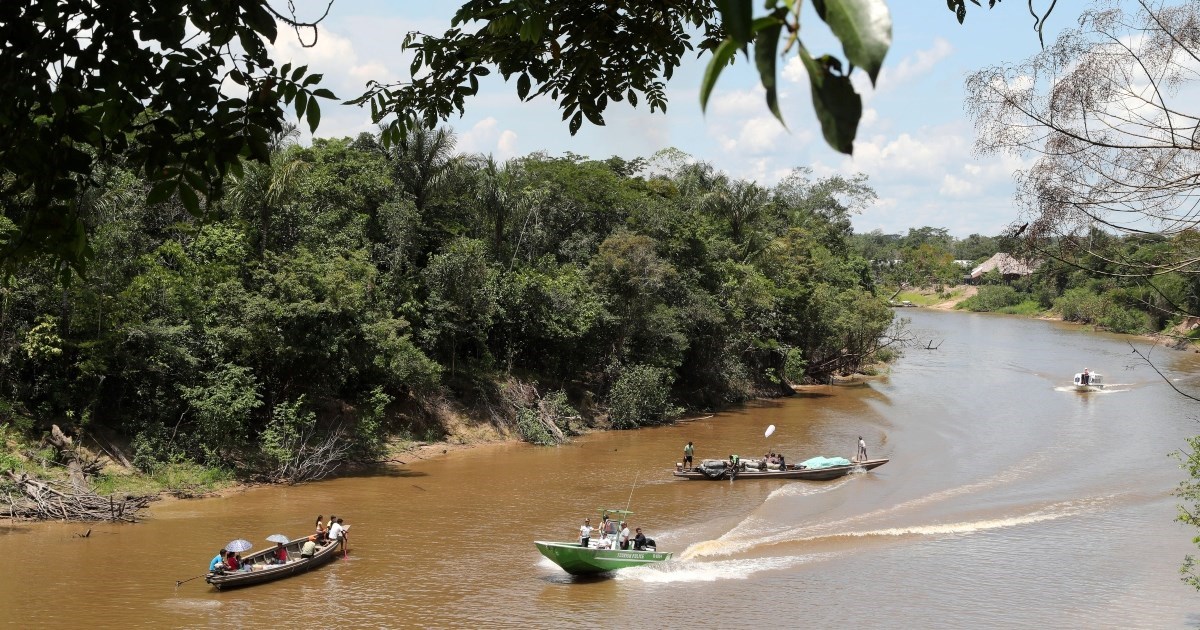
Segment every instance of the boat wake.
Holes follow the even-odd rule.
[[[214,599],[207,599],[182,598],[166,600],[160,603],[163,608],[175,611],[199,611],[214,610],[221,607],[222,602]]]
[[[1054,391],[1059,392],[1083,393],[1096,395],[1132,391],[1132,384],[1106,384],[1103,389],[1096,390],[1078,391],[1075,386],[1058,386],[1054,387]]]
[[[835,544],[850,540],[873,539],[883,540],[914,537],[918,538],[969,535],[980,532],[1013,527],[1077,516],[1110,505],[1116,497],[1112,495],[1056,503],[1019,515],[951,523],[923,524],[856,530],[822,532],[826,525],[793,528],[753,537],[738,536],[736,540],[728,535],[715,540],[698,542],[688,547],[679,557],[682,561],[713,556],[727,556],[750,552],[760,553],[767,548],[783,545]]]
[[[755,558],[709,561],[669,562],[628,569],[621,572],[616,576],[616,580],[629,580],[652,583],[713,582],[723,580],[745,580],[758,573],[783,570],[802,565],[826,561],[842,554],[838,553],[820,553],[804,555],[768,558]]]

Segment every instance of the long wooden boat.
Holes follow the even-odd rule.
[[[783,469],[769,470],[747,469],[734,472],[727,468],[719,469],[698,467],[686,468],[677,467],[673,474],[676,478],[695,480],[748,479],[797,479],[818,481],[835,479],[860,470],[871,470],[887,463],[889,459],[883,458],[853,462],[848,465],[840,465],[821,468],[808,468],[795,464],[789,464]]]
[[[541,541],[534,541],[535,546],[542,554],[571,575],[589,575],[603,573],[631,567],[666,561],[672,557],[673,552],[663,552],[651,547],[642,550],[617,548],[617,535],[615,529],[608,532],[601,531],[597,528],[598,533],[593,536],[588,547],[582,547],[579,542]],[[628,521],[632,512],[624,510],[613,509],[599,511],[614,518],[613,523]]]
[[[254,585],[289,577],[323,566],[339,556],[338,552],[344,543],[344,539],[324,545],[318,544],[314,556],[310,558],[300,558],[301,547],[309,538],[305,536],[291,541],[285,545],[289,560],[284,564],[268,564],[269,559],[275,556],[276,550],[274,546],[242,558],[244,562],[252,562],[251,568],[234,571],[210,572],[206,577],[206,581],[218,590],[224,590]]]

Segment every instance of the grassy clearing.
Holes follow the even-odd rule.
[[[103,473],[96,478],[94,485],[96,493],[102,495],[123,493],[144,495],[165,492],[176,494],[197,494],[218,490],[233,484],[236,480],[230,471],[204,466],[191,462],[163,464],[149,474],[129,473]]]
[[[1013,306],[1008,306],[998,309],[996,312],[1008,314],[1031,316],[1039,316],[1045,314],[1047,311],[1041,307],[1039,303],[1035,300],[1027,300]]]
[[[915,291],[902,291],[895,299],[895,301],[908,301],[915,305],[922,306],[929,306],[940,303],[950,298],[943,298],[936,294],[926,294]]]

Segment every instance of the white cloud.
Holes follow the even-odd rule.
[[[468,131],[457,133],[457,139],[456,150],[461,153],[473,153],[488,154],[494,146],[499,135],[497,119],[489,116],[473,125]]]
[[[953,197],[964,197],[978,192],[977,186],[966,180],[957,177],[951,174],[944,174],[939,193],[944,196]]]
[[[902,59],[893,66],[885,65],[879,76],[878,83],[878,91],[893,89],[904,86],[908,83],[931,73],[938,63],[947,58],[954,52],[953,46],[946,40],[940,37],[935,39],[931,48],[920,50]]]
[[[518,151],[517,142],[518,136],[513,130],[505,130],[501,133],[496,145],[498,158],[502,160],[507,160],[517,155]]]
[[[495,118],[490,116],[473,125],[469,130],[457,134],[456,151],[463,154],[474,153],[486,155],[494,155],[498,160],[503,161],[518,155],[518,134],[510,129],[500,129],[500,122]]]
[[[778,120],[769,116],[760,116],[748,120],[743,123],[735,146],[741,151],[753,154],[761,154],[773,150],[776,146],[778,140],[787,133]]]
[[[721,91],[709,100],[708,109],[709,115],[722,116],[733,116],[746,115],[758,113],[766,109],[765,92],[760,86],[747,90]]]
[[[790,56],[780,73],[786,82],[799,83],[808,82],[808,73],[802,62],[798,56]]]

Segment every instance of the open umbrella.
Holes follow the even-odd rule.
[[[774,433],[775,429],[775,425],[772,424],[767,428],[765,432],[764,437],[768,437]]]
[[[250,541],[243,539],[238,539],[230,542],[225,545],[226,550],[233,552],[238,553],[251,549],[253,545]]]
[[[269,536],[268,535],[267,540],[271,542],[286,544],[290,542],[290,539],[286,535],[280,534],[273,534]]]

